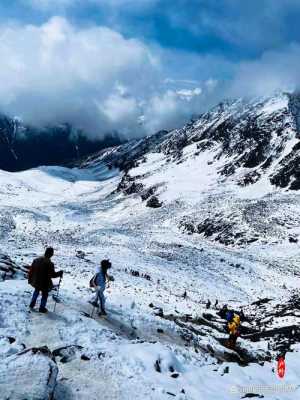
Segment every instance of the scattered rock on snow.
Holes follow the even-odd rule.
[[[82,259],[84,259],[86,255],[84,251],[80,250],[77,250],[76,253],[76,257]]]
[[[23,278],[27,277],[27,275],[29,267],[19,265],[11,259],[8,255],[1,253],[0,254],[0,277],[3,281],[4,280],[16,278]]]
[[[161,373],[161,361],[159,358],[157,361],[156,359],[156,363],[155,361],[154,367],[157,372]]]
[[[160,202],[158,198],[156,197],[158,196],[154,196],[150,197],[146,204],[147,207],[154,208],[160,208],[162,206],[162,202]]]
[[[53,355],[56,359],[56,357],[60,357],[60,362],[65,363],[72,361],[74,359],[75,359],[77,353],[81,351],[83,349],[81,346],[75,345],[69,345],[71,346],[67,346],[56,349],[53,351]]]
[[[24,350],[25,349],[25,345],[23,343],[19,343],[14,337],[7,336],[0,336],[0,359],[11,356]]]
[[[230,373],[229,372],[229,366],[226,366],[223,371],[223,374],[222,375]]]
[[[13,218],[10,214],[6,212],[5,214],[0,214],[0,238],[2,238],[6,236],[17,227]]]
[[[292,243],[298,243],[298,238],[296,237],[290,236],[289,238],[289,242]]]
[[[143,189],[143,185],[140,183],[133,182],[130,186],[123,190],[125,194],[129,195],[137,193],[140,193]]]

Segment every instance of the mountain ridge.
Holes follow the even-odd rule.
[[[221,103],[208,112],[201,115],[198,119],[186,124],[183,128],[170,131],[161,131],[153,135],[96,153],[89,157],[80,164],[84,167],[90,166],[99,162],[105,162],[110,168],[116,167],[123,171],[131,169],[134,164],[141,161],[143,156],[150,152],[162,153],[177,162],[183,162],[183,149],[196,142],[198,148],[192,153],[196,157],[207,150],[216,150],[214,162],[225,156],[231,159],[224,163],[223,168],[219,171],[221,175],[228,176],[234,175],[236,171],[242,168],[246,169],[240,184],[255,183],[274,163],[280,167],[270,177],[270,182],[276,186],[298,190],[300,186],[300,178],[296,163],[299,157],[299,138],[300,132],[298,123],[300,116],[300,96],[280,93],[274,97],[247,102],[241,99],[229,102]],[[285,161],[291,164],[285,166]],[[216,149],[219,144],[220,149]]]
[[[299,223],[297,215],[297,195],[300,183],[299,159],[300,155],[299,133],[296,120],[299,110],[295,113],[295,105],[299,100],[299,95],[281,94],[263,99],[255,99],[251,101],[239,100],[223,103],[183,127],[169,132],[163,131],[149,137],[104,150],[89,157],[80,164],[80,168],[92,168],[95,173],[104,169],[119,171],[120,181],[114,192],[137,199],[151,208],[163,208],[162,213],[168,213],[171,209],[175,210],[174,218],[177,228],[189,234],[198,234],[222,244],[243,246],[256,242],[276,242],[284,240],[298,240],[298,235],[290,230]]]

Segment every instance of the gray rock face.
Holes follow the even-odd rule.
[[[16,228],[16,226],[13,217],[8,213],[4,214],[0,214],[0,238],[3,238],[12,231]]]
[[[9,256],[0,252],[0,281],[3,280],[12,279],[16,277],[19,278],[23,277],[26,278],[27,276],[28,271],[29,267],[24,265],[19,265],[12,260]]]
[[[48,400],[52,399],[58,372],[57,364],[52,359],[51,354],[47,348],[33,348],[6,358],[2,360],[0,367],[0,393],[1,399],[18,400],[30,399],[31,400]]]
[[[290,234],[290,229],[299,226],[300,218],[295,210],[299,201],[296,196],[282,197],[278,194],[277,196],[267,197],[263,199],[231,199],[229,206],[226,204],[225,197],[222,197],[218,200],[214,200],[212,208],[209,197],[202,205],[201,213],[197,212],[187,214],[186,216],[182,217],[178,224],[181,231],[187,234],[199,234],[212,241],[218,242],[224,245],[242,246],[256,242],[263,243],[289,240],[290,243],[298,243],[298,234]]]

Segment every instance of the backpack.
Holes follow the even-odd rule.
[[[232,310],[228,310],[226,313],[225,318],[228,322],[231,322],[234,316],[234,312]]]
[[[96,284],[95,285],[96,274],[90,279],[89,283],[89,287],[91,288],[95,288]]]
[[[34,260],[28,270],[27,276],[28,282],[32,287],[35,287],[35,284],[37,280],[36,277],[36,275],[35,260]]]
[[[33,269],[32,265],[31,265],[28,271],[27,277],[28,279],[28,284],[32,285],[32,283]]]

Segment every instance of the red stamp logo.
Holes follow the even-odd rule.
[[[278,360],[277,367],[277,371],[279,378],[283,378],[285,374],[285,368],[286,370],[285,363],[285,359],[282,357],[281,356]]]

